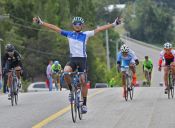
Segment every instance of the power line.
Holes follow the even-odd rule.
[[[7,21],[11,24],[14,25],[20,27],[18,26],[25,28],[33,30],[37,30],[47,32],[52,32],[54,31],[48,30],[39,29],[28,26],[16,23],[15,23],[11,21]]]

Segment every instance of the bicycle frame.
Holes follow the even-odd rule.
[[[14,105],[14,101],[15,99],[15,103],[17,106],[18,96],[18,84],[17,86],[18,82],[18,78],[16,74],[16,70],[15,69],[11,69],[11,73],[12,73],[10,77],[11,77],[11,83],[10,81],[11,85],[10,88],[11,102],[12,106]]]
[[[126,86],[125,90],[126,90],[125,98],[126,102],[128,99],[128,95],[130,95],[130,98],[132,101],[133,97],[133,92],[132,79],[132,72],[129,66],[125,66],[122,68],[126,68],[125,69],[124,73],[125,71],[125,76],[126,84],[125,82]]]
[[[73,100],[71,102],[71,107],[72,119],[75,124],[76,120],[77,114],[77,109],[78,111],[79,118],[80,120],[82,119],[82,115],[81,108],[83,100],[82,102],[81,98],[82,100],[81,92],[82,88],[80,80],[80,76],[83,74],[85,74],[85,79],[86,77],[86,72],[65,72],[64,75],[70,75],[72,80],[71,83],[72,89],[71,93],[73,97],[72,98]]]

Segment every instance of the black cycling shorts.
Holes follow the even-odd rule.
[[[166,66],[171,64],[174,60],[174,58],[170,58],[172,59],[165,59],[165,64]]]
[[[87,65],[87,58],[83,57],[72,57],[71,56],[70,61],[68,61],[66,65],[71,67],[74,72],[76,69],[78,69],[78,72],[82,72],[86,71]]]

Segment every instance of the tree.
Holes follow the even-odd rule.
[[[136,11],[135,17],[132,17],[132,13],[128,13],[130,12],[134,12],[130,10],[132,9],[131,5],[129,5],[125,13],[125,28],[129,31],[131,36],[136,39],[151,43],[164,43],[165,41],[172,40],[173,29],[173,20],[171,14],[166,8],[162,7],[157,7],[158,5],[153,1],[152,0],[142,1],[137,0],[135,4],[136,6]]]

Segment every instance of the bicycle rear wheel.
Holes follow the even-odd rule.
[[[76,101],[77,103],[76,98],[76,91],[71,91],[73,97],[72,98],[73,100],[71,102],[71,107],[72,119],[74,123],[76,122],[77,114],[77,105]]]

